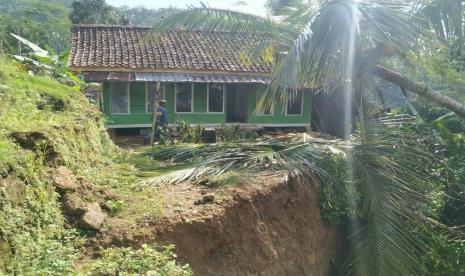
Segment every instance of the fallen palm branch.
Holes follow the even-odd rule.
[[[183,166],[183,168],[164,175],[159,176],[143,181],[144,185],[153,185],[174,184],[187,181],[198,183],[207,178],[213,178],[229,171],[253,170],[258,171],[278,171],[287,170],[292,176],[301,177],[315,177],[315,173],[326,178],[331,178],[315,163],[330,152],[344,153],[338,149],[348,145],[340,140],[328,140],[307,136],[297,135],[255,143],[238,143],[172,146],[159,148],[148,154],[155,160]]]

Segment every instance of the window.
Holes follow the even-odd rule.
[[[111,113],[129,113],[129,94],[128,83],[126,82],[111,82],[110,85],[110,99]]]
[[[146,112],[148,113],[152,113],[153,111],[153,105],[154,99],[156,92],[157,83],[152,82],[148,82],[147,84],[146,82],[146,101],[147,99],[146,106],[147,104]],[[165,93],[164,88],[165,88],[164,84],[161,84],[159,93],[156,98],[157,102],[162,99],[165,99]]]
[[[273,103],[267,102],[266,102],[263,98],[265,94],[266,90],[264,87],[259,87],[257,91],[257,115],[262,116],[269,116],[273,115],[272,104]],[[263,100],[263,105],[259,105],[262,101]]]
[[[223,113],[224,99],[224,88],[225,88],[224,84],[218,83],[212,83],[208,85],[208,112],[221,113]]]
[[[295,90],[293,91],[288,91],[287,100],[286,111],[286,115],[302,115],[303,101],[303,94],[302,90]]]
[[[181,113],[189,113],[193,111],[193,88],[192,83],[176,83],[175,87],[176,97],[176,112]]]

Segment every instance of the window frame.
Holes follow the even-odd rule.
[[[148,109],[149,104],[148,99],[148,88],[150,83],[154,83],[156,86],[156,82],[145,82],[145,107],[146,114],[150,114],[153,112],[149,112]],[[162,84],[161,82],[162,90],[161,88],[162,94],[162,99],[165,100],[166,100],[165,85],[164,81]]]
[[[210,83],[208,83],[207,86],[207,97],[206,101],[207,109],[207,113],[216,114],[224,114],[225,112],[225,95],[226,87],[225,83],[219,83],[221,84],[223,89],[222,90],[222,111],[220,112],[216,112],[210,111],[209,98],[211,97],[209,96],[210,90]]]
[[[189,114],[194,113],[194,83],[192,82],[179,82],[184,84],[187,83],[191,85],[191,111],[189,112],[178,112],[177,109],[177,95],[178,91],[177,90],[178,82],[176,82],[174,88],[174,110],[176,114]]]
[[[303,116],[303,112],[304,96],[304,90],[302,90],[298,92],[302,93],[301,94],[300,101],[301,99],[300,108],[300,113],[298,114],[288,114],[288,103],[290,99],[289,95],[286,95],[285,110],[285,116]],[[291,92],[289,91],[286,93],[288,94]]]
[[[110,82],[109,83],[110,109],[110,114],[123,115],[127,115],[131,114],[130,95],[130,84],[129,82],[119,81],[112,81]],[[128,112],[126,113],[117,113],[112,111],[112,97],[113,85],[116,83],[125,83],[126,85],[126,92],[128,101]]]
[[[258,112],[258,108],[259,102],[261,98],[259,94],[261,93],[264,94],[266,90],[263,90],[263,92],[259,92],[262,90],[255,90],[257,91],[256,96],[256,103],[255,108]],[[271,108],[270,113],[271,114],[268,114],[256,112],[256,116],[274,116],[274,108]]]

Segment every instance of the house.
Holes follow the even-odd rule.
[[[284,102],[276,102],[273,108],[257,111],[257,105],[271,79],[271,64],[262,58],[251,59],[249,54],[256,45],[266,40],[265,34],[249,34],[226,32],[187,31],[175,30],[158,33],[151,32],[150,28],[129,26],[78,25],[73,27],[72,42],[69,64],[71,70],[80,73],[86,82],[98,82],[103,84],[103,111],[107,119],[107,128],[142,128],[151,126],[151,116],[154,98],[166,98],[170,125],[174,124],[177,118],[196,124],[212,125],[233,124],[256,127],[310,127],[311,117],[311,93],[299,91]]]

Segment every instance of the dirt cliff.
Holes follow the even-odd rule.
[[[328,275],[330,259],[337,254],[340,234],[336,227],[332,227],[323,221],[318,204],[318,185],[310,181],[300,182],[293,179],[288,180],[284,175],[259,175],[250,180],[255,184],[240,183],[231,188],[227,188],[215,193],[213,201],[201,201],[213,191],[186,184],[169,187],[164,191],[166,208],[163,216],[155,219],[149,218],[131,225],[119,218],[108,221],[108,228],[99,234],[94,241],[103,246],[116,245],[120,246],[131,245],[140,245],[146,243],[173,243],[180,260],[190,264],[196,275]]]

